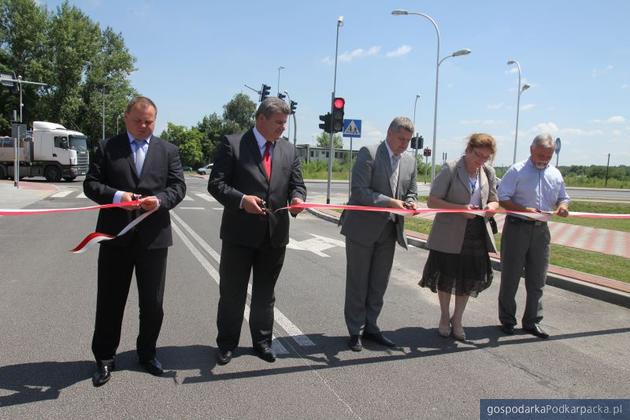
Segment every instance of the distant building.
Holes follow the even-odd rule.
[[[330,148],[314,146],[307,144],[302,144],[296,146],[300,160],[304,162],[319,161],[329,161]],[[335,149],[334,154],[334,159],[340,163],[344,163],[348,161],[349,155],[349,149]],[[355,160],[358,154],[358,150],[353,150],[352,153],[353,161]]]

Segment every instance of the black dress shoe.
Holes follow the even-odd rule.
[[[535,324],[531,327],[523,327],[523,330],[529,333],[542,339],[547,339],[550,335],[544,331],[538,324]]]
[[[505,323],[504,323],[499,326],[499,328],[507,335],[514,335],[514,325]]]
[[[157,376],[161,376],[164,372],[164,371],[161,364],[158,359],[154,358],[149,360],[144,361],[140,361],[140,365],[142,366],[145,371],[152,375]]]
[[[276,356],[273,350],[267,343],[253,347],[258,357],[270,363],[271,363],[275,362],[276,358]]]
[[[115,362],[114,358],[109,360],[96,360],[96,370],[93,376],[92,380],[95,387],[101,386],[108,382],[111,377],[111,373],[115,368]]]
[[[348,346],[352,351],[356,352],[360,352],[363,348],[360,335],[351,335],[348,344]]]
[[[392,348],[396,348],[397,346],[394,342],[386,337],[379,331],[380,332],[374,333],[363,332],[363,339],[365,339],[382,345],[388,347]]]
[[[228,364],[231,360],[233,356],[233,351],[231,350],[223,350],[219,348],[216,353],[216,360],[219,365],[224,365]]]

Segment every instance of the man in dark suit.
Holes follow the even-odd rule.
[[[342,217],[342,234],[346,236],[347,276],[346,276],[345,319],[350,336],[349,346],[352,351],[362,351],[362,338],[390,347],[396,347],[395,343],[382,334],[377,324],[377,320],[383,305],[383,299],[387,286],[393,261],[396,242],[407,249],[407,242],[404,233],[404,217],[385,212],[345,211]],[[353,168],[349,205],[356,205],[386,207],[394,209],[416,209],[416,160],[410,155],[405,154],[414,130],[413,124],[407,117],[396,117],[388,128],[386,140],[379,144],[361,148]]]
[[[250,274],[253,270],[251,306],[249,322],[254,350],[261,359],[270,362],[275,362],[275,355],[271,347],[275,299],[274,288],[282,267],[289,238],[289,219],[287,210],[275,211],[290,204],[302,203],[306,197],[306,189],[303,181],[300,162],[295,148],[289,142],[279,139],[285,128],[290,109],[284,101],[271,96],[263,101],[256,112],[256,126],[241,135],[232,135],[224,137],[219,147],[209,179],[208,190],[224,207],[220,235],[222,242],[220,266],[220,295],[217,319],[218,332],[217,341],[217,362],[223,365],[229,362],[239,341]],[[296,209],[290,212],[296,216],[301,210]]]
[[[135,268],[139,296],[140,318],[139,334],[137,338],[137,352],[141,366],[149,373],[158,376],[164,372],[156,356],[156,345],[163,319],[163,299],[166,272],[167,250],[172,244],[169,210],[175,207],[185,196],[186,187],[178,150],[175,146],[153,135],[157,110],[155,104],[147,97],[136,97],[128,104],[124,117],[127,132],[101,142],[84,182],[84,190],[87,197],[100,204],[106,204],[139,200],[139,204],[132,207],[105,209],[99,212],[97,227],[98,232],[116,235],[127,225],[144,211],[156,211],[123,236],[101,243],[98,260],[98,285],[96,318],[92,346],[97,368],[92,380],[95,386],[103,385],[108,381],[115,366],[115,354],[119,344],[124,310],[133,272]]]

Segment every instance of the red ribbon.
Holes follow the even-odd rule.
[[[451,209],[423,208],[415,209],[396,209],[388,207],[363,206],[357,205],[340,205],[309,203],[301,203],[288,206],[277,210],[289,209],[321,209],[384,212],[410,216],[415,216],[420,214],[441,213],[454,213],[459,214],[466,213],[484,216],[488,213],[499,213],[521,215],[532,219],[544,221],[550,220],[551,216],[556,212],[540,212],[536,213],[530,212],[499,209],[487,212],[483,210]],[[630,214],[593,213],[585,212],[569,212],[570,217],[591,218],[630,219]]]

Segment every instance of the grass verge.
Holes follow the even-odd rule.
[[[627,258],[569,247],[559,245],[551,244],[550,264],[604,277],[630,283],[630,258]],[[433,221],[417,217],[405,219],[405,228],[420,233],[429,234]],[[497,246],[500,250],[501,234],[496,234],[495,238]]]

